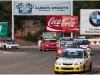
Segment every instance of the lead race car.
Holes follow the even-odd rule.
[[[19,43],[14,40],[10,38],[3,38],[1,39],[0,40],[0,48],[7,49],[9,49],[14,48],[19,49],[19,46],[21,45],[17,44]]]
[[[82,72],[86,70],[87,70],[91,71],[92,67],[92,61],[91,57],[88,53],[87,50],[81,49],[76,49],[78,48],[74,49],[67,49],[63,51],[61,55],[56,61],[54,65],[54,71],[56,74],[66,72]]]

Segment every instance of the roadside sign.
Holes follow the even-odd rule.
[[[0,22],[0,38],[4,38],[7,37],[8,31],[8,23],[6,22]]]

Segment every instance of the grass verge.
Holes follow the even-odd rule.
[[[37,46],[38,44],[30,42],[23,40],[19,39],[15,39],[15,41],[17,41],[20,45],[21,46]]]

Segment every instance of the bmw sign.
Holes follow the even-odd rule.
[[[89,17],[89,20],[90,24],[96,27],[100,26],[100,11],[95,11],[91,13]]]
[[[81,12],[80,15],[80,34],[83,35],[100,35],[100,9],[81,9],[80,12]]]

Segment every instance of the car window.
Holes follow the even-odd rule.
[[[62,48],[79,48],[78,44],[71,44],[63,43],[59,46]]]
[[[44,38],[55,38],[55,36],[53,35],[44,35]]]
[[[61,57],[70,58],[83,58],[83,52],[81,51],[65,51],[67,52],[62,52]]]
[[[88,54],[86,50],[84,50],[84,57],[88,57]]]
[[[79,45],[89,45],[89,41],[79,41]]]
[[[16,42],[12,39],[7,39],[4,41],[9,42]]]

